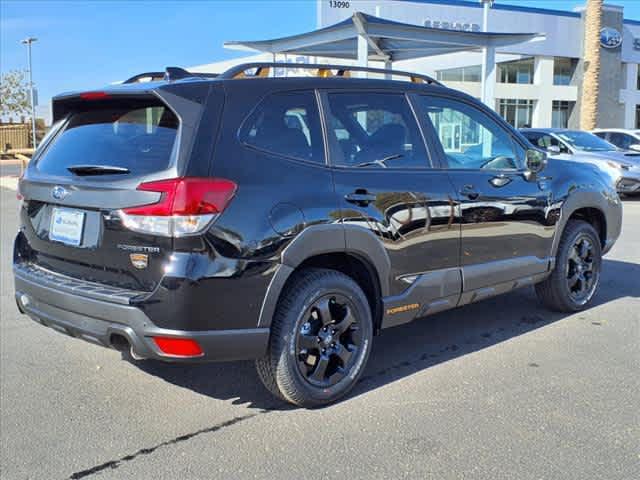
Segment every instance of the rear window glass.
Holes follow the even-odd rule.
[[[67,124],[37,162],[36,167],[41,172],[54,175],[69,175],[68,167],[80,165],[110,166],[127,168],[134,175],[163,171],[169,167],[173,148],[176,138],[179,121],[173,112],[165,106],[152,104],[124,107],[116,106],[72,113]]]

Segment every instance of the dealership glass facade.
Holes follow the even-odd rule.
[[[502,83],[521,84],[532,84],[534,76],[534,59],[525,59],[527,60],[522,60],[500,63],[498,66],[498,82]]]
[[[499,99],[497,100],[499,114],[509,123],[516,128],[527,128],[532,126],[532,121],[534,105],[534,100],[516,99]]]
[[[554,100],[552,106],[552,128],[568,128],[569,118],[572,112],[575,102],[563,101]]]
[[[576,59],[558,57],[554,58],[554,62],[553,85],[570,85],[574,74],[577,63]]]
[[[481,82],[481,65],[473,65],[475,66],[462,67],[436,71],[437,80],[445,82],[449,81],[462,82]]]

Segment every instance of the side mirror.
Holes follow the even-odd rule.
[[[561,153],[561,150],[559,146],[555,145],[551,145],[546,148],[546,150],[547,152],[552,155],[556,155]]]
[[[528,149],[526,152],[525,166],[528,172],[529,173],[535,175],[541,172],[546,167],[547,163],[547,154],[542,151],[535,149]]]
[[[632,150],[636,152],[640,152],[640,144],[633,144],[629,146],[629,150]]]

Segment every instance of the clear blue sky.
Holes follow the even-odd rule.
[[[190,1],[24,1],[0,0],[0,70],[25,69],[26,51],[20,40],[32,35],[40,39],[33,47],[34,79],[39,91],[40,104],[47,103],[52,95],[69,90],[92,88],[145,71],[162,69],[166,66],[187,66],[208,63],[244,54],[222,48],[224,40],[264,39],[304,32],[316,27],[316,0]],[[568,10],[583,3],[579,0],[497,0],[498,3]],[[626,18],[640,19],[640,0],[611,0],[613,4],[624,5]]]

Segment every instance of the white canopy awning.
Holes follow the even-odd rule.
[[[273,53],[275,62],[275,54],[286,54],[356,60],[359,66],[367,66],[368,61],[385,61],[385,68],[391,68],[392,62],[420,58],[457,52],[479,50],[483,51],[482,98],[489,107],[494,108],[493,92],[495,81],[495,57],[496,49],[543,39],[546,35],[539,33],[507,33],[451,30],[427,27],[402,23],[365,14],[361,12],[355,12],[350,18],[331,26],[305,33],[271,40],[253,41],[226,41],[224,46],[229,48]]]
[[[390,62],[485,48],[498,48],[544,38],[544,34],[534,33],[503,33],[453,30],[426,27],[397,22],[365,14],[357,11],[350,18],[331,26],[305,33],[276,39],[257,41],[226,41],[224,47],[239,49],[247,49],[276,54],[293,54],[354,60],[358,58],[358,38],[364,38],[367,43],[367,60]]]

